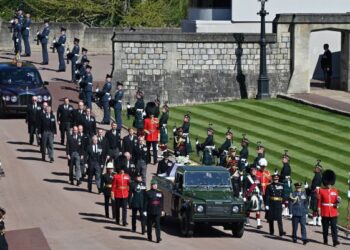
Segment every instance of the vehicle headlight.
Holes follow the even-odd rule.
[[[6,101],[6,96],[2,96],[2,100]]]
[[[42,98],[43,99],[41,95],[38,95],[37,98],[38,102],[42,102]]]
[[[5,99],[6,101],[10,101],[10,96],[6,96]]]
[[[11,96],[11,102],[15,103],[15,101],[16,103],[18,99],[17,96]]]
[[[240,210],[239,206],[233,206],[232,211],[234,213],[238,213]]]
[[[196,212],[202,213],[204,211],[204,207],[202,205],[198,205],[196,209],[198,211]]]

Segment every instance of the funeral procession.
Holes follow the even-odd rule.
[[[350,0],[120,0],[26,0],[0,0],[0,250],[12,250],[197,249],[297,250],[350,249]]]

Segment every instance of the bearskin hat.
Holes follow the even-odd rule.
[[[159,115],[159,108],[156,104],[155,102],[148,102],[146,105],[145,111],[148,118],[149,117],[152,115],[154,115],[154,117],[158,117]]]
[[[333,185],[335,184],[336,180],[336,173],[335,175],[334,171],[327,169],[329,170],[325,170],[322,175],[322,182],[324,186]]]

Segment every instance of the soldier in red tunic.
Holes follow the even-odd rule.
[[[320,188],[318,196],[318,212],[322,218],[322,225],[324,244],[328,244],[328,234],[329,226],[331,227],[331,231],[333,242],[334,247],[340,244],[338,240],[337,229],[338,205],[340,201],[340,197],[336,188],[332,187],[335,183],[336,177],[335,173],[331,170],[326,170],[322,175],[322,182],[324,186],[323,188]]]
[[[262,192],[263,197],[265,197],[265,194],[267,186],[271,181],[271,175],[270,171],[266,169],[267,165],[267,161],[265,158],[261,158],[258,163],[259,166],[258,167],[257,175],[260,179],[261,180]],[[265,201],[265,198],[264,199]]]
[[[120,224],[120,208],[122,208],[122,220],[123,226],[124,226],[128,225],[126,219],[127,221],[127,207],[129,194],[130,176],[124,172],[124,168],[120,168],[119,173],[113,176],[112,185],[112,191],[111,196],[112,200],[115,199],[116,215],[116,222],[119,226]]]
[[[146,138],[147,152],[147,163],[151,163],[151,156],[150,149],[152,145],[153,153],[153,164],[157,164],[157,146],[159,131],[159,123],[158,119],[155,115],[157,114],[157,107],[155,103],[153,102],[148,102],[146,108],[146,112],[147,118],[144,119],[144,131],[146,135],[145,140]]]

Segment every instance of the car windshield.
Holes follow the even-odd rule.
[[[41,78],[37,70],[32,68],[7,68],[9,69],[4,69],[0,70],[0,84],[3,85],[16,85],[39,85],[42,83]]]
[[[185,173],[185,185],[188,186],[204,186],[225,187],[231,187],[230,176],[228,172],[217,172],[213,171],[209,172],[203,171],[200,171],[196,172],[189,172]]]

